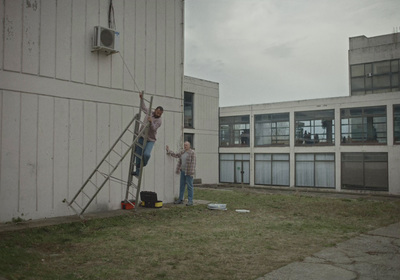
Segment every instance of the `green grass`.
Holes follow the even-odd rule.
[[[10,279],[254,279],[288,263],[300,260],[313,253],[364,232],[396,222],[400,222],[400,199],[376,200],[302,196],[294,193],[282,194],[270,194],[260,191],[242,189],[228,190],[195,189],[195,199],[201,199],[216,203],[226,203],[228,211],[208,210],[205,205],[190,207],[169,205],[150,211],[139,210],[128,215],[53,226],[0,233],[0,276]],[[248,209],[251,213],[237,213],[234,209]]]

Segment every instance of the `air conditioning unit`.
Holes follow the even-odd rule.
[[[120,33],[115,30],[110,29],[99,26],[95,26],[94,28],[93,43],[92,52],[95,51],[101,51],[106,53],[107,54],[111,54],[119,52],[119,39]]]

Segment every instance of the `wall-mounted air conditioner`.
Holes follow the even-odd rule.
[[[111,54],[119,52],[119,37],[120,33],[114,30],[106,28],[99,26],[95,26],[94,28],[92,52],[95,51],[100,51],[104,52],[108,54]]]

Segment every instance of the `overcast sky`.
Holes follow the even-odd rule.
[[[348,60],[349,38],[363,35],[370,37],[382,35],[400,31],[400,0],[237,0],[185,0],[185,75],[220,83],[220,107],[239,105],[253,104],[343,96],[349,96],[348,71]]]

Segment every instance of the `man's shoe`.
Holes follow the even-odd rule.
[[[130,174],[137,177],[139,176],[139,173],[136,171],[134,171]]]
[[[193,206],[193,202],[191,201],[190,201],[185,205],[188,206]]]
[[[181,200],[177,200],[173,203],[176,204],[183,204],[183,201]]]

